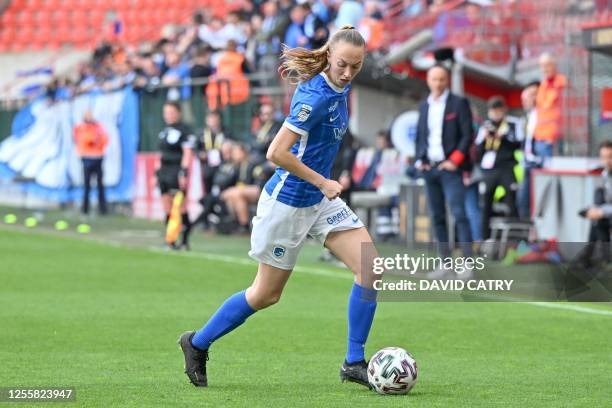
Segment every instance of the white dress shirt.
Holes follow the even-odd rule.
[[[436,101],[431,94],[427,99],[428,105],[428,130],[429,130],[427,155],[430,162],[439,162],[445,160],[445,156],[442,141],[442,134],[444,119],[444,115],[449,92],[447,89]]]

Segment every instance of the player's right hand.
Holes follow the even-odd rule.
[[[341,184],[334,180],[326,179],[320,188],[320,190],[330,201],[340,196],[343,189]]]

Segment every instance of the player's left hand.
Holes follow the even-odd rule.
[[[334,180],[325,180],[319,190],[330,200],[332,200],[340,196],[343,189],[341,184]]]
[[[457,166],[451,161],[450,160],[446,160],[444,161],[438,165],[438,169],[443,170],[451,171],[455,171],[457,170]]]
[[[586,218],[590,219],[591,220],[599,220],[603,218],[604,218],[604,212],[601,208],[595,207],[588,209],[586,213]]]

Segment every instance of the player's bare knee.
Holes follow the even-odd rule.
[[[277,303],[280,299],[282,291],[272,290],[266,289],[256,286],[251,286],[247,291],[247,299],[250,306],[257,310],[260,310],[271,306]]]

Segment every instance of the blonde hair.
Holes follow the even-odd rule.
[[[299,47],[294,48],[290,48],[284,45],[281,56],[282,61],[279,70],[282,78],[287,79],[292,83],[307,81],[326,69],[328,65],[328,60],[327,55],[332,46],[342,41],[357,46],[365,47],[365,41],[359,32],[352,25],[345,25],[330,38],[325,45],[315,50],[311,50]]]

